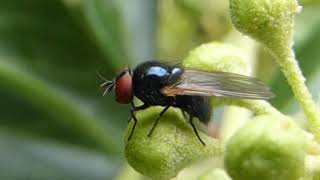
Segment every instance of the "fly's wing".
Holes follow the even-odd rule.
[[[168,96],[185,95],[213,96],[222,97],[232,97],[254,99],[269,99],[274,96],[269,87],[260,81],[254,78],[238,74],[223,72],[206,72],[198,70],[192,69],[185,69],[183,74],[178,82],[172,85],[166,87],[162,89],[162,93]]]

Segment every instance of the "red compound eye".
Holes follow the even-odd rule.
[[[124,71],[120,73],[120,75],[116,78],[115,85],[115,89],[116,101],[122,104],[127,104],[131,102],[133,97],[132,88],[132,78],[127,68]]]

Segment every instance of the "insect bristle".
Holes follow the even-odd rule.
[[[104,96],[112,91],[115,85],[114,81],[107,81],[103,83],[102,82],[101,87],[104,88],[103,94],[102,95]]]
[[[103,93],[102,95],[104,96],[112,91],[115,85],[115,84],[114,80],[108,80],[98,71],[96,72],[99,77],[103,80],[106,82],[104,82],[99,86],[104,89]]]

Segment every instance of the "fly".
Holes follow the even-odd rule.
[[[171,65],[154,61],[148,61],[138,65],[132,72],[127,68],[123,70],[111,81],[106,81],[101,85],[104,89],[103,95],[110,93],[114,88],[116,101],[122,104],[127,104],[131,103],[132,107],[130,109],[131,117],[134,121],[134,125],[128,138],[129,141],[133,134],[135,128],[138,121],[134,112],[158,105],[164,107],[155,121],[153,126],[149,132],[148,136],[150,137],[163,114],[171,107],[175,107],[180,108],[183,113],[189,113],[189,121],[199,141],[205,146],[205,142],[201,139],[193,122],[193,118],[198,118],[203,124],[207,125],[211,117],[212,107],[209,100],[209,96],[222,97],[228,97],[254,99],[262,99],[266,100],[272,98],[273,94],[268,86],[259,80],[252,77],[226,72],[208,72],[196,69],[192,69],[184,68],[179,65]],[[140,106],[135,106],[132,99],[135,96],[140,99],[144,104]]]

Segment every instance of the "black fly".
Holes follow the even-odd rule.
[[[212,108],[208,98],[209,96],[222,97],[229,97],[255,99],[269,99],[274,96],[268,87],[260,81],[254,78],[238,74],[223,72],[207,72],[195,69],[185,69],[178,65],[170,65],[154,61],[148,61],[138,65],[134,70],[132,74],[128,68],[124,69],[116,78],[111,81],[107,81],[101,85],[105,88],[105,93],[109,92],[115,87],[116,100],[120,103],[126,104],[131,103],[133,107],[130,109],[131,115],[129,121],[133,118],[134,124],[128,139],[129,141],[133,134],[137,121],[135,116],[135,112],[156,105],[164,106],[164,108],[160,113],[148,135],[150,137],[161,117],[165,113],[169,107],[177,107],[181,109],[183,113],[189,113],[189,121],[200,142],[204,145],[206,145],[200,137],[193,123],[193,118],[197,118],[203,123],[207,125],[210,119]],[[133,102],[133,96],[139,98],[144,104],[140,106],[135,106]]]

